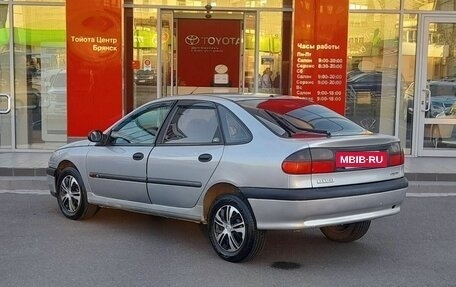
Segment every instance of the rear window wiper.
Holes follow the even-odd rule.
[[[314,133],[319,134],[323,134],[330,138],[331,134],[329,131],[316,129],[300,127],[294,124],[290,121],[285,118],[274,113],[266,110],[264,110],[265,112],[273,118],[285,129],[289,132],[296,133],[296,130]],[[286,128],[282,126],[282,125],[286,126]]]
[[[274,113],[266,110],[262,110],[266,113],[277,122],[278,125],[286,131],[288,136],[291,137],[291,135],[295,133],[291,126],[290,128],[290,123],[281,117]]]
[[[331,135],[331,133],[329,131],[316,129],[306,128],[301,127],[297,126],[290,122],[289,122],[292,126],[301,131],[309,132],[314,133],[320,134],[324,134],[328,137],[332,136]]]

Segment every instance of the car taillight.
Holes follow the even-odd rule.
[[[403,165],[404,163],[404,153],[399,142],[392,144],[388,149],[388,166],[394,166]]]
[[[305,149],[294,153],[289,156],[283,161],[282,165],[282,169],[285,173],[290,174],[305,174],[322,173],[335,172],[335,160],[333,151],[328,149]]]

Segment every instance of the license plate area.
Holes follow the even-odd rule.
[[[339,152],[336,152],[336,167],[339,168],[382,168],[388,166],[388,153],[383,151],[343,151]]]

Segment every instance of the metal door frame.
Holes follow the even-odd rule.
[[[415,87],[414,96],[415,94],[414,107],[414,119],[416,130],[413,136],[414,145],[413,146],[413,153],[417,156],[456,156],[456,147],[453,151],[452,149],[424,148],[424,140],[426,131],[424,126],[434,124],[456,124],[456,119],[444,119],[426,118],[425,113],[425,108],[429,105],[428,101],[429,91],[426,86],[427,80],[427,65],[428,53],[429,33],[429,23],[454,23],[456,26],[456,15],[441,14],[423,14],[419,16],[416,62]]]
[[[245,61],[244,57],[245,53],[245,29],[246,21],[245,17],[249,14],[256,13],[255,42],[255,65],[254,63],[255,70],[254,75],[258,75],[258,66],[257,64],[259,56],[259,11],[242,10],[234,9],[231,11],[233,11],[242,13],[241,25],[240,38],[241,36],[241,43],[239,49],[239,81],[236,85],[239,94],[243,94],[245,90],[244,84],[245,80],[245,66],[244,68]],[[163,79],[165,71],[162,69],[158,69],[159,73],[157,75],[157,82],[162,84],[157,85],[157,94],[159,97],[166,96],[171,96],[177,94],[176,78],[173,72],[174,68],[178,69],[177,54],[174,56],[175,41],[171,41],[171,57],[169,67],[171,72],[170,77],[170,86],[171,92],[167,95],[163,94],[163,92],[167,92],[163,87]],[[172,18],[170,22],[172,34],[170,37],[174,38],[175,28],[176,30],[175,19],[176,21],[175,12],[178,11],[197,11],[203,13],[206,11],[199,9],[191,9],[191,7],[186,7],[181,9],[169,8],[158,9],[158,20],[159,26],[157,30],[158,34],[157,39],[157,47],[162,47],[162,35],[163,31],[162,26],[162,15],[165,13],[171,13]],[[163,67],[163,52],[161,48],[157,49],[158,67]],[[255,79],[255,91],[258,91],[258,85]],[[224,12],[224,10],[215,10],[218,12]],[[180,51],[176,50],[176,54]]]

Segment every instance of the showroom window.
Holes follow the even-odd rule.
[[[429,0],[425,1],[419,0],[404,0],[405,4],[405,9],[411,10],[415,10],[446,11],[455,11],[456,9],[456,1],[452,0],[451,1],[445,0]]]
[[[14,5],[13,9],[14,17],[14,62],[15,120],[16,142],[17,148],[40,149],[50,149],[66,142],[67,138],[66,115],[66,55],[65,6],[44,6]]]
[[[394,124],[396,106],[397,82],[403,80],[403,76],[397,74],[398,64],[399,38],[399,14],[372,14],[350,13],[349,18],[348,45],[347,78],[347,93],[346,116],[372,132],[379,132],[392,135],[395,131]]]
[[[350,10],[376,10],[393,9],[398,10],[400,6],[400,0],[381,0],[377,1],[359,0],[350,0]]]

